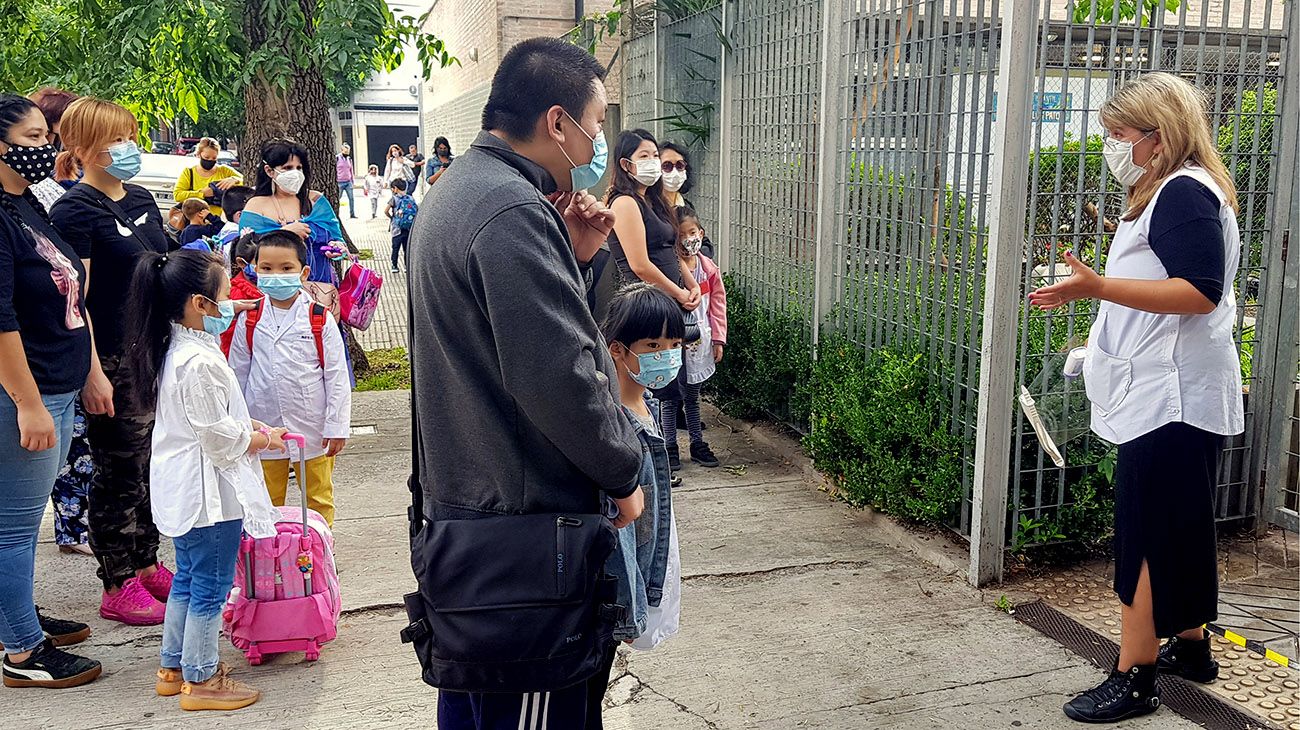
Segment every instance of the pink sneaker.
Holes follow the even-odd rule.
[[[159,602],[166,603],[170,594],[174,574],[161,563],[157,563],[157,571],[151,575],[139,578],[141,585]]]
[[[102,618],[134,626],[149,626],[163,624],[166,606],[153,597],[137,578],[132,578],[123,584],[122,588],[115,596],[104,592],[99,613]]]

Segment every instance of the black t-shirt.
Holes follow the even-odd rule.
[[[646,234],[646,247],[649,260],[672,282],[679,286],[684,285],[680,259],[675,249],[676,237],[675,228],[667,219],[661,218],[647,202],[633,195],[639,207]],[[628,264],[626,255],[616,233],[611,232],[608,242],[623,282],[634,282],[639,280]],[[616,195],[610,199],[611,206],[615,199],[623,195]]]
[[[58,394],[76,391],[84,386],[89,369],[90,333],[86,326],[83,299],[85,271],[76,253],[38,211],[39,205],[31,194],[19,197],[0,191],[10,203],[0,207],[0,332],[19,331],[30,370],[41,394]]]
[[[1164,266],[1170,278],[1180,278],[1189,282],[1212,303],[1217,305],[1221,301],[1225,287],[1226,252],[1220,213],[1221,203],[1212,191],[1194,178],[1181,176],[1167,183],[1157,199],[1152,215],[1148,237],[1150,247]]]
[[[408,157],[408,158],[413,164],[413,171],[418,175],[421,171],[425,161],[425,157],[421,154],[417,152],[417,153]]]
[[[79,183],[55,203],[51,211],[51,217],[56,228],[80,258],[91,260],[91,282],[87,303],[93,326],[96,346],[101,357],[119,355],[122,348],[125,306],[129,297],[128,292],[137,257],[148,249],[163,254],[169,249],[169,240],[163,230],[164,221],[155,201],[148,191],[136,185],[126,184],[126,197],[117,202],[140,235],[136,235],[103,204],[104,194],[85,183]]]

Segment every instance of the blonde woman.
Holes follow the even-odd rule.
[[[1122,604],[1122,637],[1117,667],[1102,684],[1072,700],[1063,709],[1073,720],[1110,723],[1155,711],[1160,701],[1155,682],[1157,671],[1211,683],[1219,672],[1202,625],[1217,616],[1217,570],[1213,503],[1218,459],[1224,437],[1244,432],[1240,361],[1233,337],[1240,244],[1235,187],[1213,143],[1205,96],[1187,82],[1170,74],[1155,72],[1122,87],[1100,110],[1108,134],[1104,154],[1109,170],[1128,190],[1128,209],[1110,247],[1104,277],[1067,253],[1073,276],[1030,294],[1033,305],[1050,310],[1084,298],[1102,301],[1091,332],[1084,374],[1096,434],[1117,445],[1114,587]]]
[[[82,97],[70,105],[60,123],[65,155],[84,170],[84,178],[55,203],[50,212],[53,225],[78,255],[86,271],[87,314],[93,335],[89,377],[81,394],[88,416],[88,435],[97,472],[91,482],[89,498],[89,533],[104,588],[100,610],[101,617],[131,625],[157,625],[163,622],[164,604],[170,592],[172,573],[158,562],[159,536],[152,517],[149,495],[149,465],[153,411],[139,406],[124,387],[128,368],[122,367],[122,356],[131,343],[124,324],[124,305],[132,299],[128,287],[136,259],[143,253],[164,253],[169,249],[163,220],[153,196],[144,188],[127,182],[139,172],[143,160],[136,142],[139,132],[137,121],[125,107],[92,97]]]
[[[204,137],[198,141],[195,151],[198,162],[183,171],[174,187],[174,199],[179,203],[196,198],[200,198],[209,203],[210,214],[220,217],[224,214],[220,202],[222,193],[232,187],[243,184],[239,173],[230,167],[216,163],[221,148],[215,139]]]

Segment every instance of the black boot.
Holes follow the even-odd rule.
[[[1210,639],[1208,635],[1198,641],[1182,639],[1176,636],[1168,640],[1161,648],[1159,653],[1158,666],[1160,672],[1179,676],[1189,680],[1201,683],[1211,683],[1217,678],[1219,671],[1219,663],[1211,656]]]
[[[682,467],[680,459],[679,447],[675,444],[669,444],[667,447],[669,468],[671,472],[675,472],[680,471]]]
[[[1159,691],[1156,686],[1157,670],[1156,665],[1133,666],[1128,672],[1113,671],[1103,683],[1071,700],[1063,708],[1066,715],[1074,720],[1089,723],[1114,723],[1122,720],[1155,712],[1160,704]]]

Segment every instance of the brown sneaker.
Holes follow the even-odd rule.
[[[157,679],[155,688],[157,695],[165,697],[175,696],[181,693],[183,681],[181,669],[161,668],[157,672]]]
[[[253,704],[260,698],[261,692],[233,679],[228,676],[229,668],[222,662],[216,672],[208,681],[201,683],[183,682],[181,689],[180,708],[187,711],[210,710],[229,711],[243,708]]]

